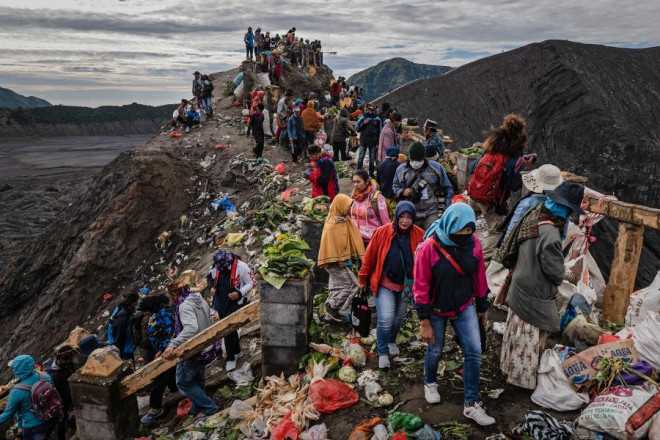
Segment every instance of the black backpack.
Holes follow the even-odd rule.
[[[207,83],[204,83],[203,90],[203,96],[206,97],[211,97],[214,89],[214,87],[211,81],[208,81],[208,85]]]
[[[369,336],[371,324],[371,311],[369,307],[365,291],[364,293],[359,293],[353,298],[351,306],[351,320],[353,328],[363,337]]]

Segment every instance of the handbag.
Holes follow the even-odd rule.
[[[402,263],[402,266],[404,270],[404,275],[403,290],[400,292],[401,298],[403,301],[409,304],[414,304],[413,285],[414,279],[409,277],[408,274],[403,257],[401,250],[400,255]]]
[[[371,311],[369,308],[366,292],[359,292],[353,299],[351,303],[351,319],[352,327],[363,337],[369,336],[371,324]]]

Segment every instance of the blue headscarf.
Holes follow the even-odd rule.
[[[455,233],[468,226],[476,230],[476,220],[474,211],[470,206],[464,203],[455,203],[445,210],[441,218],[434,222],[425,233],[424,240],[436,234],[442,243],[449,246],[458,246],[450,239],[450,235]]]
[[[549,198],[547,198],[544,205],[553,216],[558,217],[563,219],[567,219],[572,210],[568,207],[555,202]]]

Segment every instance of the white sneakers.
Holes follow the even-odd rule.
[[[379,355],[379,369],[385,369],[390,368],[390,364],[389,357],[388,355]]]
[[[235,355],[235,359],[231,361],[228,360],[226,363],[226,367],[225,368],[227,372],[231,371],[235,369],[237,365],[237,361],[242,355],[242,353],[240,351],[239,353]]]
[[[389,351],[389,355],[394,357],[398,355],[400,352],[399,348],[397,347],[396,343],[389,343],[388,345]]]
[[[496,423],[495,419],[487,414],[479,402],[475,402],[470,406],[464,408],[463,415],[467,418],[474,420],[478,424],[482,426],[486,426],[491,425]]]
[[[441,402],[441,397],[438,391],[437,387],[437,383],[433,383],[429,384],[424,384],[424,391],[425,399],[428,403],[433,404]]]

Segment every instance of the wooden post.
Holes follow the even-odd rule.
[[[614,255],[609,280],[604,293],[603,317],[615,323],[622,324],[629,304],[629,298],[633,290],[643,244],[643,236],[644,226],[635,225],[621,221],[619,225],[619,230],[614,250]]]
[[[120,397],[125,397],[149,385],[157,376],[186,359],[200,352],[228,334],[236,330],[246,323],[258,320],[260,315],[260,301],[254,301],[208,328],[174,350],[174,357],[169,360],[158,358],[122,380],[120,386]]]

